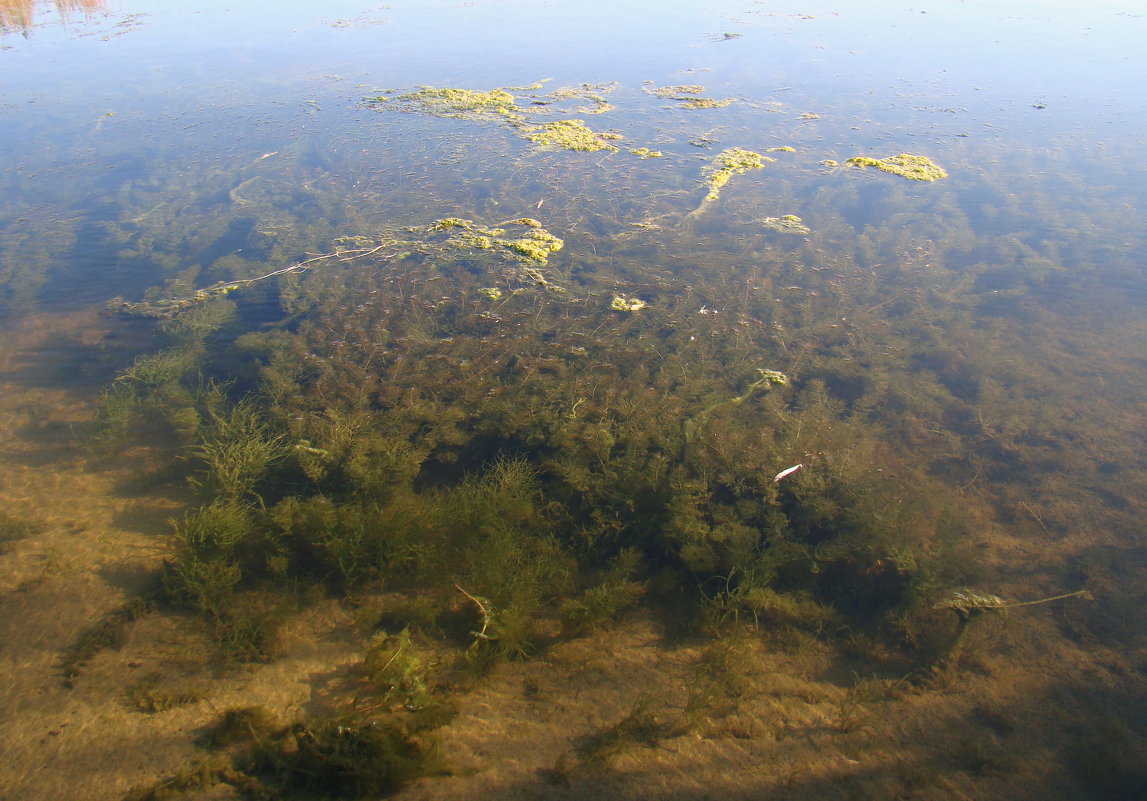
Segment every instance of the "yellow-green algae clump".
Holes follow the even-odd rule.
[[[859,156],[848,159],[845,163],[850,166],[865,167],[872,167],[911,180],[930,182],[947,177],[947,172],[926,157],[909,154],[899,154],[882,159],[878,159],[866,156]]]
[[[705,200],[716,200],[719,196],[720,190],[729,180],[734,175],[741,174],[750,170],[763,168],[765,162],[774,160],[759,153],[738,147],[733,147],[725,150],[715,156],[711,163],[702,170],[706,185],[710,188]]]
[[[735,101],[731,98],[719,100],[700,96],[704,89],[702,85],[677,85],[648,89],[644,89],[647,93],[659,98],[677,102],[681,107],[691,109],[708,109],[723,108]]]
[[[418,111],[435,116],[454,117],[469,119],[494,118],[514,118],[521,113],[513,95],[503,89],[485,91],[451,88],[423,87],[417,91],[399,95],[392,99],[381,96],[372,98],[371,102],[380,103],[393,102],[395,106],[407,110]]]
[[[579,119],[559,120],[533,125],[526,122],[526,113],[508,89],[519,87],[500,88],[484,91],[446,87],[422,87],[416,91],[393,96],[381,95],[369,98],[368,102],[378,108],[423,113],[433,116],[493,121],[506,125],[518,136],[534,143],[575,151],[588,152],[619,149],[607,142],[611,135],[594,133]],[[600,104],[592,111],[599,112],[607,105],[600,96],[587,94],[591,89],[608,87],[593,87],[585,84],[581,90],[565,90],[555,95],[555,100],[567,97],[588,97]],[[521,89],[537,89],[540,84]]]
[[[573,151],[589,152],[605,150],[614,151],[619,149],[608,143],[603,136],[594,132],[585,125],[582,120],[571,119],[554,121],[538,126],[525,126],[521,128],[522,136],[533,143],[553,146]]]
[[[766,228],[783,233],[788,233],[808,236],[812,231],[803,222],[799,216],[790,214],[786,214],[779,217],[766,217],[762,222]]]
[[[522,218],[506,221],[498,226],[511,225],[521,226],[525,229],[516,237],[507,237],[505,227],[483,227],[470,220],[459,218],[444,218],[431,224],[425,229],[429,232],[450,231],[445,244],[456,247],[483,250],[499,250],[511,256],[544,265],[550,254],[561,249],[564,244],[563,240],[546,231],[536,219]]]
[[[610,308],[615,311],[626,312],[634,312],[639,311],[647,307],[647,303],[639,298],[627,298],[620,295],[614,296],[610,304]]]

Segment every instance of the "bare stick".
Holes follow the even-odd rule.
[[[486,605],[479,599],[469,593],[458,585],[455,584],[456,589],[477,606],[482,617],[482,626],[480,630],[470,632],[471,636],[479,639],[488,640],[495,639],[486,634],[491,618],[491,614]]]

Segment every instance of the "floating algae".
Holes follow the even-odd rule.
[[[591,152],[605,150],[617,152],[618,148],[607,141],[605,137],[592,131],[579,118],[549,122],[539,126],[522,126],[519,133],[526,139],[537,144],[547,145],[578,152]]]
[[[637,156],[642,159],[659,158],[665,155],[660,151],[654,150],[644,147],[640,147],[638,148],[633,148],[628,151],[631,154]]]
[[[681,107],[694,110],[724,108],[734,102],[733,98],[718,99],[699,97],[690,97],[688,98],[678,98]]]
[[[911,180],[931,182],[948,176],[945,171],[926,157],[907,154],[899,154],[882,159],[878,159],[866,156],[859,156],[848,159],[845,163],[850,166],[863,167],[872,167]]]
[[[610,308],[615,311],[626,312],[634,312],[639,311],[647,307],[647,303],[639,298],[628,298],[618,295],[614,296],[610,304]]]
[[[745,173],[750,170],[763,168],[765,162],[774,160],[759,153],[738,147],[732,147],[717,154],[709,165],[702,169],[702,173],[709,190],[705,200],[709,201],[716,200],[719,196],[721,188],[725,186],[732,176]]]
[[[546,100],[534,102],[544,105],[549,102],[559,102],[567,100],[584,100],[587,104],[576,107],[577,112],[590,114],[601,114],[614,108],[604,97],[618,87],[618,83],[614,82],[602,84],[592,84],[584,83],[576,87],[565,87],[552,91],[546,96]]]
[[[607,140],[614,137],[593,132],[579,119],[565,119],[533,124],[527,123],[527,114],[510,90],[518,87],[497,88],[487,91],[452,88],[423,87],[416,91],[392,96],[380,95],[368,98],[366,103],[380,110],[394,110],[476,121],[490,121],[506,126],[517,136],[533,143],[579,152],[618,151]],[[596,105],[585,111],[596,114],[608,109],[608,105],[598,92],[610,90],[612,86],[584,84],[581,88],[568,88],[551,93],[552,100],[537,100],[531,112],[536,113],[550,102],[572,98],[590,100]],[[540,84],[522,88],[528,90],[537,89]]]
[[[427,225],[396,231],[386,231],[374,238],[359,236],[336,238],[333,251],[253,278],[224,281],[174,297],[134,302],[117,297],[108,302],[108,308],[128,315],[158,318],[174,318],[190,308],[267,279],[305,272],[327,263],[345,263],[374,256],[372,263],[417,253],[434,258],[446,258],[460,250],[471,250],[516,265],[507,277],[520,283],[560,292],[565,290],[546,278],[539,269],[547,264],[549,256],[563,247],[563,240],[547,231],[537,219],[519,218],[504,221],[492,226],[484,226],[466,218],[440,218]],[[355,244],[354,249],[346,249],[345,244]]]
[[[514,95],[501,88],[485,91],[451,88],[424,87],[416,91],[391,97],[381,95],[367,99],[368,103],[375,106],[422,113],[437,116],[467,119],[504,119],[518,117],[522,113],[515,101]]]
[[[806,236],[810,234],[811,230],[805,225],[800,217],[796,215],[789,214],[778,217],[766,217],[762,222],[766,228],[783,233],[797,234]]]
[[[698,85],[679,85],[654,88],[645,88],[647,93],[659,98],[674,101],[682,108],[693,109],[708,109],[723,108],[735,101],[731,98],[719,100],[700,96],[705,87]]]

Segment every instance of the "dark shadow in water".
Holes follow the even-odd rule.
[[[1005,797],[1017,801],[1048,801],[1088,799],[1095,801],[1139,801],[1147,796],[1147,692],[1140,688],[1099,689],[1094,682],[1064,681],[1046,686],[1038,696],[1018,696],[1011,704],[989,701],[970,708],[956,701],[949,712],[932,709],[898,719],[896,740],[874,742],[863,727],[848,733],[824,726],[790,730],[776,742],[738,741],[703,749],[632,745],[626,751],[624,770],[613,771],[608,764],[578,765],[571,770],[541,770],[537,782],[493,789],[483,798],[637,798],[641,786],[641,799],[700,801],[718,798],[728,801],[841,801],[857,799]],[[1059,763],[1037,780],[1029,764],[1046,765],[1048,751],[1059,755]],[[666,769],[665,760],[681,754],[680,783]],[[960,675],[942,697],[959,698]],[[878,703],[866,710],[870,719],[881,714]],[[690,774],[710,779],[699,789]],[[660,792],[647,792],[651,786],[668,788]]]

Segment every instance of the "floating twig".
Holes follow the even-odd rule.
[[[954,610],[964,621],[973,615],[988,610],[997,610],[1037,605],[1077,596],[1089,600],[1095,600],[1088,590],[1080,590],[1029,601],[1009,602],[996,595],[983,593],[968,589],[954,591],[949,597],[935,603],[933,608],[938,609],[948,608]]]

